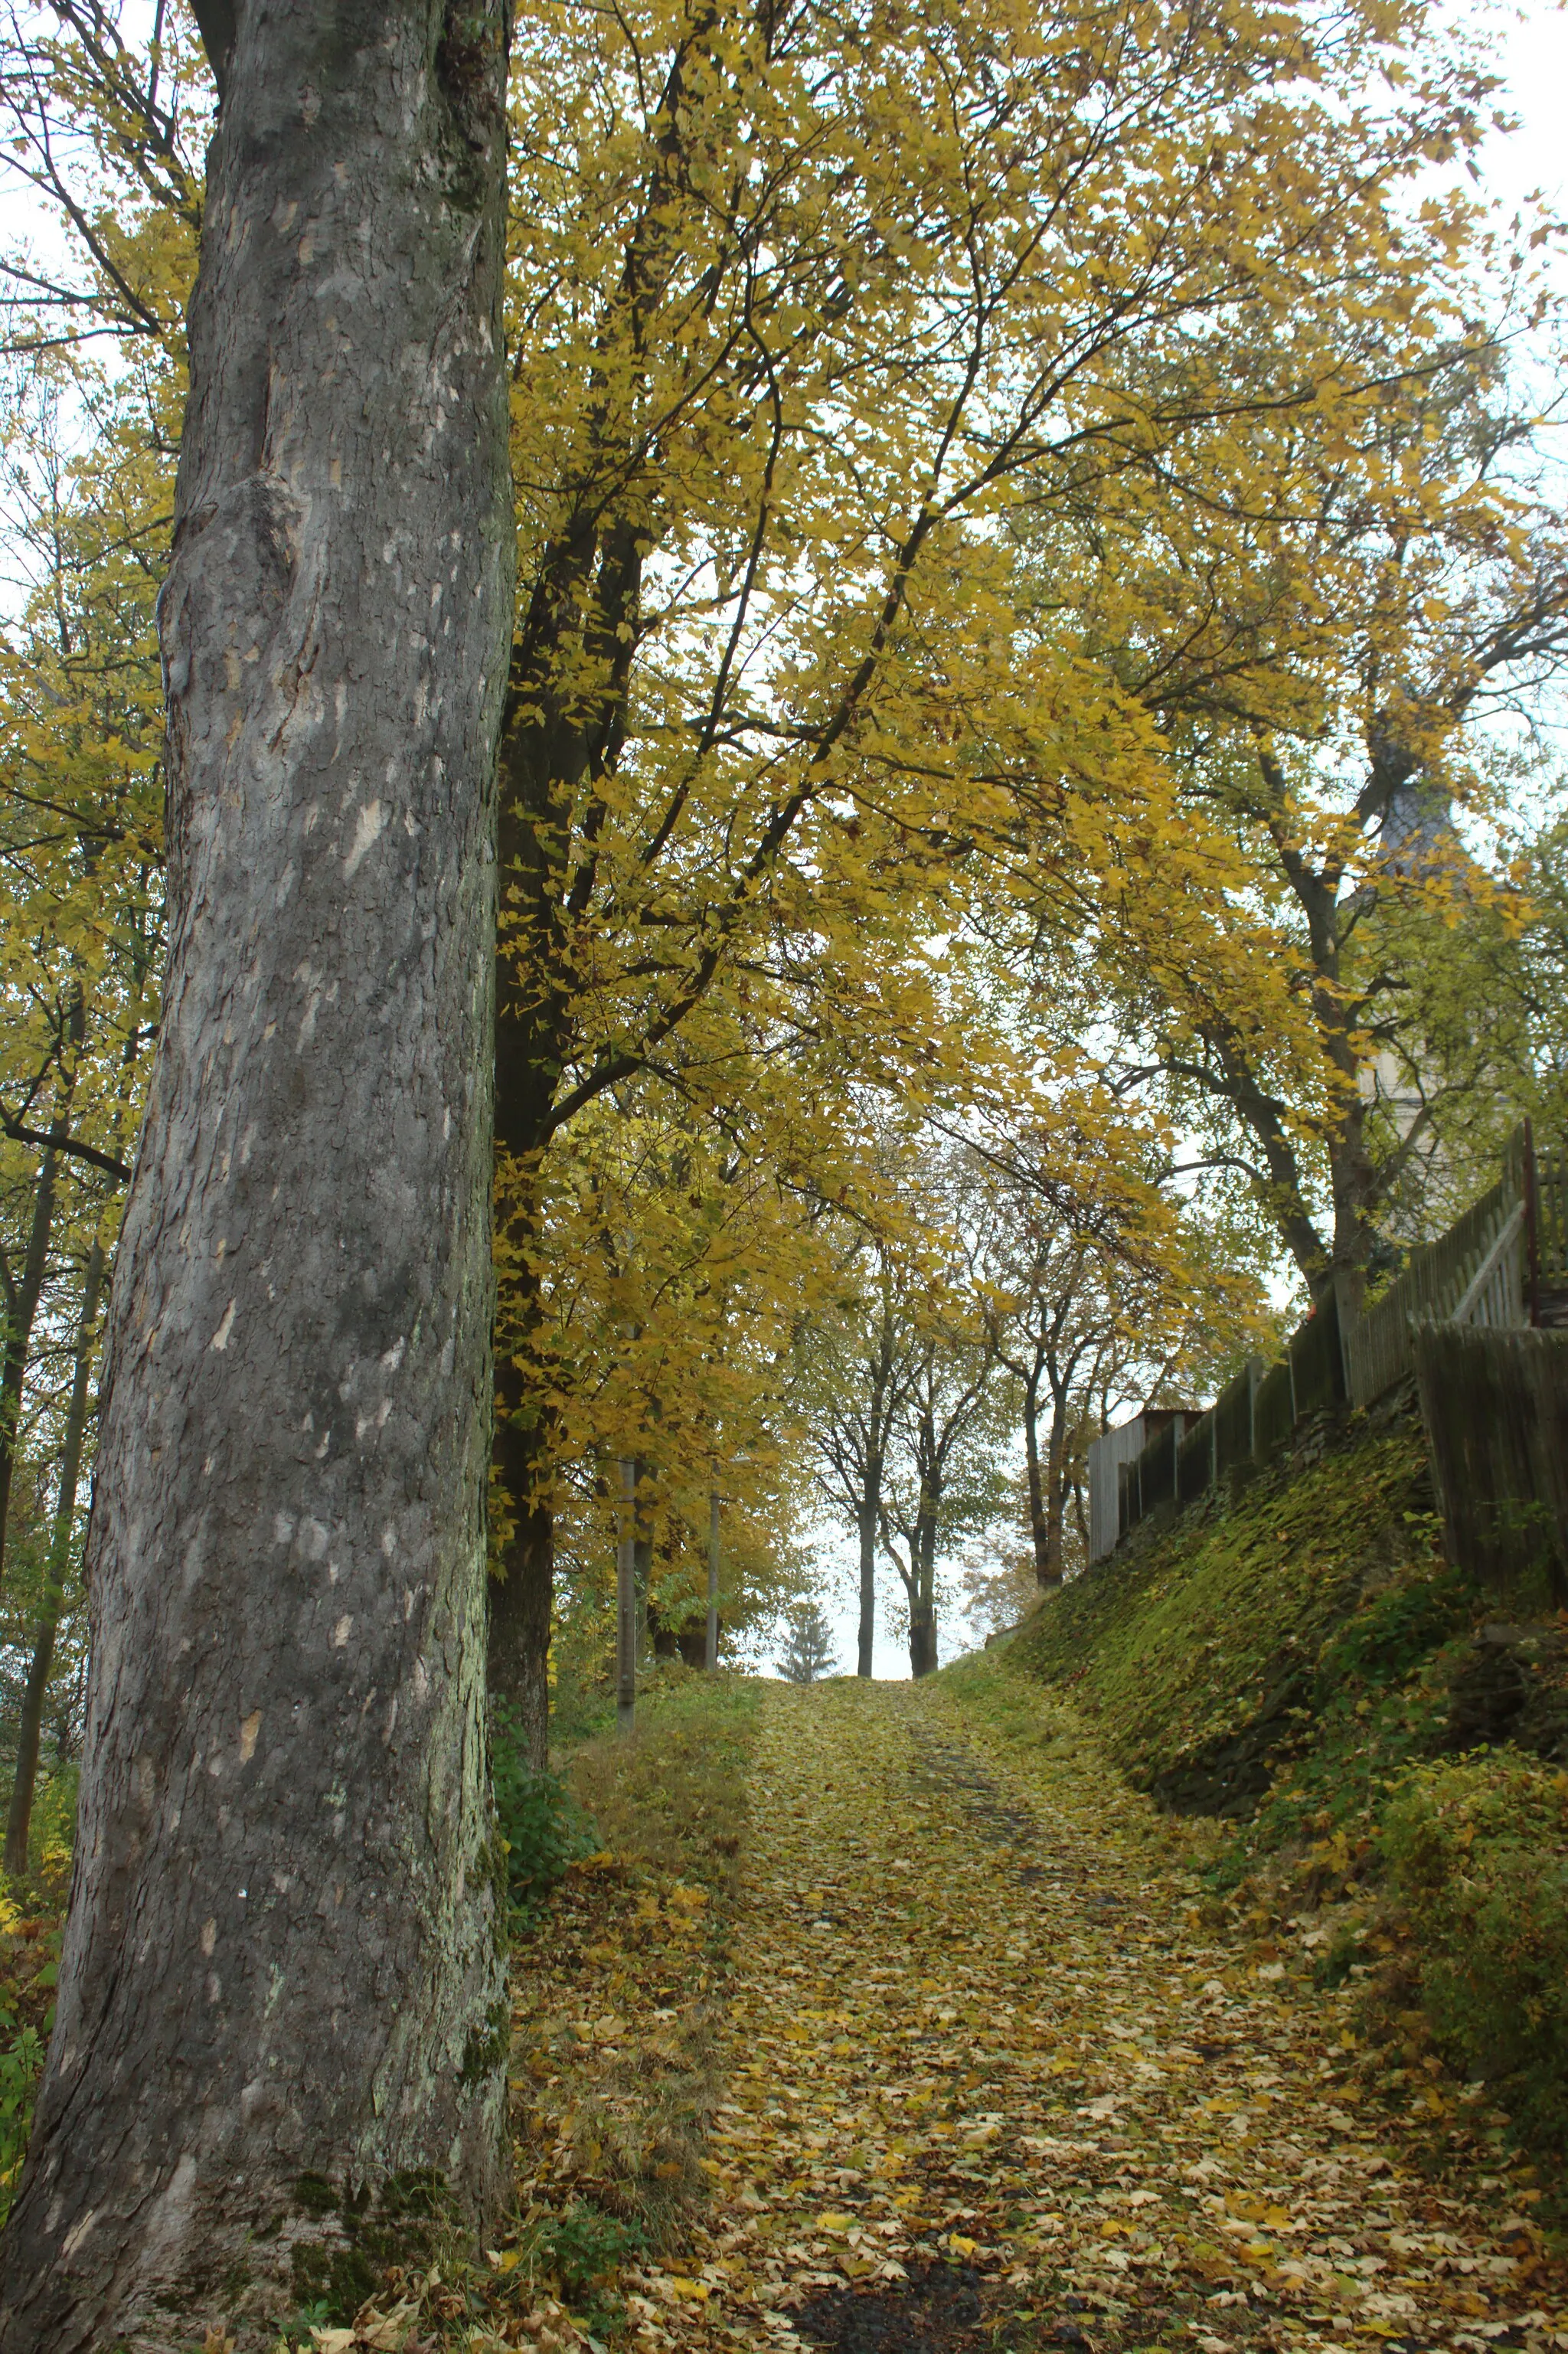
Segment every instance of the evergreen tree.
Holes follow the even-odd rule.
[[[797,1606],[789,1614],[788,1640],[782,1655],[777,1662],[779,1674],[786,1681],[800,1685],[813,1683],[837,1666],[832,1628],[819,1603],[814,1600]]]

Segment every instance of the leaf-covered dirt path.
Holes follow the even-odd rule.
[[[1192,1881],[1140,1803],[1095,1774],[1066,1737],[1022,1755],[961,1716],[941,1687],[840,1684],[767,1694],[754,1766],[753,1825],[730,1988],[724,2091],[710,2147],[715,2198],[684,2252],[630,2277],[630,2320],[639,2343],[683,2348],[827,2346],[853,2354],[949,2349],[1311,2348],[1565,2346],[1560,2269],[1544,2262],[1528,2206],[1497,2177],[1427,2184],[1361,2096],[1336,2006],[1202,1925]]]

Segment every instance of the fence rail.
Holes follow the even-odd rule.
[[[1478,1266],[1486,1260],[1519,1197],[1509,1172],[1461,1214],[1446,1235],[1412,1253],[1408,1266],[1370,1310],[1348,1321],[1346,1358],[1349,1394],[1353,1404],[1364,1406],[1414,1369],[1413,1332],[1417,1322],[1448,1320]],[[1521,1287],[1512,1320],[1523,1322],[1526,1316]]]
[[[1459,1326],[1472,1324],[1496,1330],[1505,1330],[1521,1321],[1517,1311],[1524,1290],[1523,1244],[1526,1223],[1526,1204],[1520,1201],[1504,1219],[1494,1240],[1453,1311],[1452,1321]]]

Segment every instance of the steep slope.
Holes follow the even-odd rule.
[[[1054,1596],[1013,1641],[1008,1660],[1069,1692],[1132,1782],[1180,1811],[1245,1819],[1271,1787],[1282,1760],[1305,1747],[1361,1667],[1400,1674],[1469,1625],[1474,1597],[1442,1561],[1421,1426],[1408,1407],[1343,1432],[1316,1425],[1295,1453],[1238,1496],[1211,1495],[1179,1516],[1165,1513],[1139,1525],[1116,1554]]]
[[[1381,2042],[1380,2080],[1385,2097],[1444,2108],[1432,2076],[1444,2063],[1499,2103],[1487,2129],[1526,2144],[1557,2173],[1568,2157],[1568,1624],[1472,1583],[1443,1560],[1421,1426],[1407,1399],[1382,1414],[1308,1429],[1291,1458],[1243,1491],[1146,1522],[1107,1561],[1049,1600],[1000,1656],[985,1706],[994,1713],[997,1679],[1041,1709],[1069,1702],[1110,1762],[1170,1812],[1188,1818],[1215,1895],[1238,1891],[1250,1918],[1319,1987],[1359,1987],[1362,2023]]]

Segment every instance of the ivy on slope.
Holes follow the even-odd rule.
[[[1128,1777],[1179,1811],[1245,1818],[1271,1787],[1276,1762],[1329,1707],[1353,1670],[1389,1650],[1432,1649],[1468,1617],[1438,1551],[1429,1474],[1420,1428],[1408,1419],[1270,1474],[1233,1502],[1212,1497],[1174,1522],[1146,1523],[1111,1560],[1065,1588],[1012,1645],[1008,1659],[1068,1691]]]

